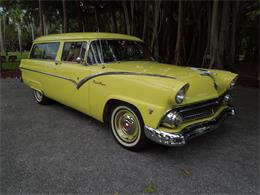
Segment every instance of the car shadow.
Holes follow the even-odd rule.
[[[223,123],[220,128],[191,140],[184,146],[170,147],[161,145],[150,141],[149,145],[141,151],[137,152],[140,153],[154,155],[158,157],[158,155],[168,157],[170,156],[177,159],[184,154],[187,156],[197,153],[203,152],[205,149],[213,147],[218,145],[222,145],[222,141],[224,137],[229,137],[230,132],[228,132],[229,128],[228,124]],[[67,106],[53,100],[52,100],[49,106],[56,107],[54,108],[60,110],[63,112],[72,116],[72,120],[74,118],[80,121],[84,121],[96,127],[97,131],[102,131],[106,132],[111,138],[109,140],[113,137],[112,133],[108,133],[106,131],[110,131],[109,126],[98,121],[90,116],[87,115]],[[115,140],[113,144],[117,144]],[[118,147],[122,147],[119,144]]]

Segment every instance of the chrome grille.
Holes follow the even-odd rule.
[[[182,115],[183,119],[183,121],[188,121],[188,120],[204,118],[211,116],[216,112],[221,105],[221,98],[217,99],[216,99],[204,102],[191,105],[186,107],[182,107],[175,109],[177,111]]]

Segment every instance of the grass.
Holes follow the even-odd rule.
[[[3,63],[2,63],[1,67],[2,65],[2,70],[12,70],[18,68],[20,63],[21,59],[26,59],[28,56],[29,52],[21,52],[23,53],[17,52],[8,52],[8,56],[7,57],[6,55],[1,53],[1,57],[2,56],[6,56],[6,57],[7,62]],[[10,56],[13,55],[17,56],[17,58],[16,62],[8,62],[8,57]]]
[[[146,193],[151,194],[157,192],[156,186],[152,183],[150,183],[150,184],[146,186],[145,191]]]

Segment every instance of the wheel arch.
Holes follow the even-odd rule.
[[[106,103],[103,110],[103,121],[105,124],[109,124],[110,115],[112,114],[112,108],[116,105],[128,105],[136,109],[137,112],[138,110],[138,113],[142,119],[143,121],[143,117],[139,109],[134,105],[133,104],[123,100],[112,98],[114,99],[109,99]]]

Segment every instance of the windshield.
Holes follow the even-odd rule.
[[[87,60],[88,64],[94,64],[107,63],[121,61],[127,61],[148,60],[153,60],[152,56],[151,56],[149,51],[144,45],[142,42],[133,41],[125,40],[95,40],[97,41],[92,41],[90,46],[89,49],[88,56]]]

